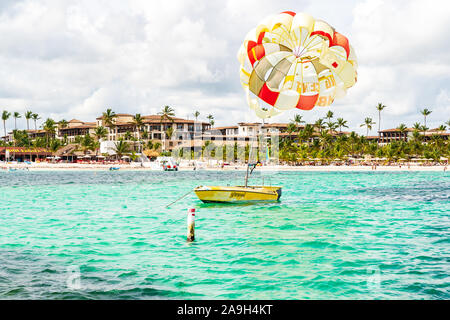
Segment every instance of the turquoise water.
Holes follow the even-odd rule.
[[[281,172],[265,175],[265,180],[284,185],[281,203],[254,205],[225,205],[203,204],[192,194],[169,208],[164,207],[196,185],[242,183],[242,172],[213,172],[76,171],[72,172],[0,172],[0,298],[17,299],[312,299],[450,299],[450,174],[441,172],[417,173],[327,173]],[[188,207],[196,207],[196,243],[186,244],[186,212]],[[253,179],[259,180],[257,172]]]

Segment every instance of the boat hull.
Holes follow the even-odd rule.
[[[227,186],[201,186],[194,189],[194,191],[199,199],[203,202],[208,203],[229,203],[252,202],[274,202],[279,201],[281,194],[281,187],[265,186],[253,186],[249,187],[237,186],[233,187]]]

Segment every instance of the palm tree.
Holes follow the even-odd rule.
[[[165,119],[169,120],[173,122],[172,116],[173,118],[175,115],[174,109],[169,106],[165,105],[167,106],[162,107],[164,108],[157,114],[161,116],[161,122]]]
[[[214,122],[214,118],[210,113],[207,117],[207,119],[208,119],[211,126],[211,127],[214,126],[215,120]]]
[[[295,123],[294,122],[290,122],[287,126],[286,130],[289,135],[289,136],[294,132],[295,132],[297,128]]]
[[[338,118],[337,121],[337,123],[336,123],[339,128],[340,134],[342,131],[342,127],[348,128],[347,123],[347,121],[342,118]]]
[[[432,113],[432,111],[431,111],[426,108],[424,108],[421,112],[421,113],[424,117],[424,125],[426,128],[426,117]]]
[[[133,123],[135,127],[135,131],[136,130],[138,135],[139,151],[140,153],[141,144],[140,146],[141,141],[140,143],[141,138],[140,133],[142,126],[144,125],[142,116],[140,115],[142,114],[136,114],[133,118]]]
[[[62,145],[61,146],[61,141],[57,139],[53,139],[50,144],[49,147],[52,152],[56,152]]]
[[[67,120],[63,119],[59,121],[58,126],[61,129],[67,128],[68,127],[68,123]]]
[[[441,125],[437,128],[440,132],[441,131],[445,132],[446,130],[446,126],[445,125]]]
[[[197,122],[198,117],[200,114],[200,112],[199,111],[195,111],[194,114],[193,114]]]
[[[105,127],[101,126],[95,128],[94,135],[96,137],[97,141],[99,141],[107,136],[108,131]]]
[[[329,110],[326,115],[325,118],[327,118],[328,122],[327,120],[326,126],[328,127],[328,131],[330,132],[338,127],[330,120],[333,118],[334,114],[331,110]]]
[[[21,118],[21,114],[18,112],[14,112],[13,114],[15,125],[15,130],[17,130],[17,119],[20,118]]]
[[[299,132],[298,132],[300,135],[300,125],[301,123],[305,123],[306,122],[302,120],[303,116],[297,114],[293,117],[295,118],[291,121],[293,122],[297,125],[296,126],[299,130]]]
[[[32,119],[33,112],[31,111],[26,111],[24,115],[27,122],[27,130],[29,130],[29,120]]]
[[[99,141],[97,140],[98,141],[93,141],[91,145],[92,149],[96,151],[96,158],[98,155],[98,153],[100,149],[101,145]]]
[[[155,142],[153,145],[153,149],[156,151],[161,147],[161,143],[159,142]]]
[[[53,139],[53,136],[55,132],[55,126],[56,124],[54,120],[50,118],[47,118],[47,119],[42,126],[44,131],[46,132],[47,142],[47,146],[49,146],[49,137],[50,135]]]
[[[40,120],[41,119],[38,114],[34,113],[32,115],[32,119],[33,119],[35,127],[35,131],[37,131],[37,120]]]
[[[440,160],[441,156],[440,150],[438,148],[434,148],[430,150],[425,150],[424,153],[425,158],[430,158],[434,160],[432,161],[438,162]]]
[[[332,136],[325,130],[322,130],[319,134],[319,141],[321,145],[320,148],[321,150],[325,150],[330,143],[331,141]]]
[[[140,139],[140,132],[143,125],[144,125],[142,116],[140,115],[142,114],[135,114],[137,115],[133,116],[133,121],[132,121],[135,127],[135,131],[136,129],[138,134],[138,139]]]
[[[326,123],[327,129],[328,127],[328,132],[332,133],[338,126],[335,122],[332,122],[330,121]]]
[[[21,116],[19,112],[14,112],[13,115],[15,126],[13,133],[13,138],[14,146],[16,146],[16,141],[14,133],[15,132],[17,131],[17,119],[20,118],[21,118]],[[15,157],[15,152],[14,154],[14,159]]]
[[[306,140],[307,144],[309,145],[310,140],[313,135],[314,131],[314,127],[310,124],[306,124],[301,133],[301,140]]]
[[[326,117],[328,120],[328,122],[330,122],[334,115],[334,113],[330,110],[329,110],[326,115]]]
[[[291,121],[294,122],[298,127],[301,123],[305,123],[306,122],[302,120],[303,116],[297,114],[293,117],[295,118]]]
[[[154,145],[153,141],[150,140],[147,142],[146,149],[152,150]]]
[[[381,111],[385,108],[387,107],[381,103],[377,103],[379,104],[376,107],[376,108],[378,111],[379,115],[379,119],[378,134],[378,142],[380,142],[381,134],[380,132],[381,128]]]
[[[323,119],[319,118],[314,124],[315,127],[320,131],[324,129],[325,127],[325,125]]]
[[[81,149],[82,150],[84,154],[86,154],[88,150],[92,150],[96,148],[95,147],[93,144],[95,142],[92,138],[88,132],[85,136],[82,137],[80,141]]]
[[[123,140],[130,141],[131,141],[133,137],[133,136],[130,131],[126,131],[123,138],[125,139]]]
[[[171,127],[169,127],[166,131],[167,138],[170,140],[172,138],[174,131],[174,129],[172,125]]]
[[[102,115],[103,121],[105,126],[111,129],[115,126],[115,122],[116,114],[115,112],[108,108]]]
[[[421,129],[423,133],[423,137],[425,138],[426,131],[427,131],[430,129],[424,125],[422,125],[420,129]]]
[[[114,150],[118,157],[120,158],[125,154],[129,152],[130,152],[130,145],[122,139],[118,139],[120,140],[118,142],[114,143],[115,147],[115,150]]]
[[[6,137],[7,133],[6,135],[6,121],[10,118],[11,114],[11,113],[5,110],[4,110],[2,114],[2,117],[4,129],[4,136]]]
[[[360,127],[362,127],[366,126],[367,130],[366,136],[368,136],[369,130],[372,130],[372,126],[375,124],[372,119],[373,118],[367,117],[366,116],[364,123],[365,124],[361,124]]]
[[[407,132],[407,128],[405,124],[401,123],[403,124],[400,124],[397,128],[397,130],[399,130],[401,138],[403,135],[404,137],[405,142],[407,139],[407,135],[405,133]]]
[[[161,126],[162,128],[162,123],[165,118],[173,123],[173,118],[175,115],[174,109],[167,105],[163,107],[163,109],[157,114],[161,116]],[[165,142],[166,137],[167,136],[163,133],[162,132],[163,139]],[[164,150],[165,148],[165,144],[164,142],[163,146]],[[163,131],[163,129],[160,130]]]

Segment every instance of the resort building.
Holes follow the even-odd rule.
[[[94,134],[96,126],[96,122],[85,122],[75,119],[73,119],[68,122],[67,126],[63,127],[58,127],[57,130],[56,136],[61,139],[67,138],[68,143],[75,142],[76,136],[83,136],[87,134]]]
[[[408,128],[406,129],[402,132],[401,130],[394,128],[390,129],[380,130],[380,143],[390,143],[390,142],[403,140],[406,141],[413,136],[412,135],[412,134],[414,130],[413,128]]]
[[[7,132],[9,133],[5,136],[3,136],[2,135],[1,140],[7,143],[12,142],[13,140],[13,133],[11,132]]]
[[[184,148],[191,148],[191,150],[199,151],[209,141],[217,145],[236,145],[244,148],[247,145],[257,137],[261,135],[266,138],[270,138],[274,136],[281,137],[291,136],[293,138],[298,138],[298,131],[304,128],[304,126],[297,125],[295,132],[288,133],[288,123],[272,123],[274,124],[252,123],[241,122],[236,125],[232,126],[215,127],[205,131],[201,136],[197,136],[196,139],[179,143],[178,146]]]
[[[449,133],[445,131],[439,130],[439,128],[434,128],[436,129],[431,129],[425,132],[424,137],[424,141],[426,142],[430,141],[433,137],[434,136],[438,136],[445,140],[448,140],[450,135],[450,133]],[[422,132],[421,132],[422,134],[424,133]]]
[[[31,140],[35,140],[37,138],[44,138],[46,137],[46,133],[45,130],[28,130],[28,135]],[[12,136],[12,133],[11,134]]]
[[[209,132],[214,132],[215,135],[220,134],[227,137],[251,137],[256,136],[260,134],[268,135],[278,133],[287,133],[289,124],[287,123],[274,123],[270,124],[254,123],[246,123],[242,122],[235,126],[217,127],[209,129]],[[305,127],[297,124],[296,129],[297,132]],[[292,133],[296,135],[298,133]]]
[[[407,128],[402,131],[396,128],[380,130],[380,144],[385,144],[390,143],[396,141],[410,141],[413,137],[413,132],[417,129],[411,128]],[[431,140],[433,136],[437,136],[441,137],[447,141],[450,134],[445,131],[440,130],[437,128],[431,129],[425,132],[418,130],[418,133],[425,137],[424,141],[426,142]],[[375,138],[378,140],[378,137]],[[373,138],[375,137],[370,137]]]
[[[246,123],[242,122],[235,126],[214,127],[204,133],[203,140],[217,140],[226,141],[226,143],[236,143],[241,146],[247,145],[249,141],[259,135],[262,135],[267,138],[276,134],[279,138],[284,138],[289,137],[295,141],[298,141],[298,133],[306,127],[302,125],[295,124],[295,128],[293,131],[289,131],[290,123]],[[315,126],[310,141],[311,142],[319,137],[319,131]],[[350,132],[343,132],[334,131],[330,133],[333,137],[350,134]],[[195,144],[200,145],[201,141]]]
[[[171,151],[176,147],[182,144],[182,140],[189,140],[200,136],[206,131],[210,129],[210,124],[205,122],[195,122],[197,121],[173,117],[169,119],[166,118],[162,119],[160,115],[152,115],[142,116],[143,124],[138,130],[137,125],[135,124],[133,115],[129,114],[116,114],[113,126],[110,126],[104,121],[103,116],[96,118],[96,125],[105,127],[109,131],[104,142],[102,140],[101,153],[111,153],[111,149],[114,148],[114,143],[120,139],[129,140],[134,140],[141,139],[145,141],[150,140],[161,143],[162,150],[167,151]],[[135,143],[135,150],[138,151],[138,145]]]

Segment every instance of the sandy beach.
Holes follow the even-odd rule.
[[[347,172],[370,171],[400,171],[398,172],[407,171],[442,171],[447,172],[448,167],[444,165],[429,165],[431,166],[402,164],[400,165],[378,165],[375,170],[372,165],[339,165],[324,165],[310,166],[312,165],[296,166],[281,165],[271,166],[258,166],[256,170],[267,171],[280,171],[331,172]],[[120,168],[120,170],[145,171],[162,171],[137,166],[133,166],[129,164],[93,164],[71,163],[40,163],[24,164],[2,163],[0,166],[0,172],[5,172],[17,170],[34,171],[54,171],[69,170],[73,171],[82,170],[87,170],[100,171],[109,170],[111,167]],[[217,166],[204,167],[195,169],[193,166],[180,166],[178,171],[192,171],[196,170],[219,171],[245,171],[247,166],[237,165],[229,165],[222,168]]]

